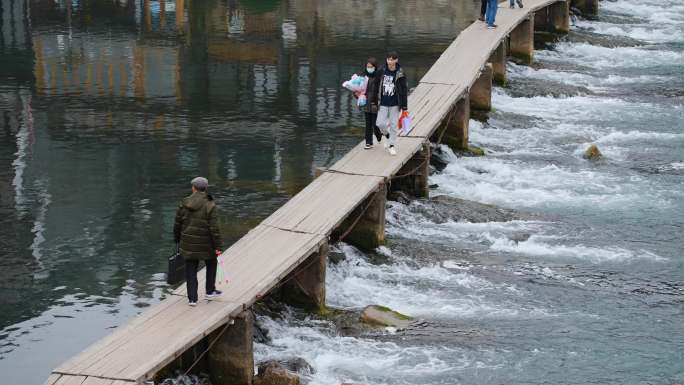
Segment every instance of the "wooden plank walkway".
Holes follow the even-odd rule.
[[[498,29],[488,30],[484,23],[477,22],[465,29],[440,57],[409,96],[409,105],[415,127],[408,137],[399,137],[397,144],[398,155],[391,156],[379,146],[371,150],[364,150],[362,142],[284,205],[224,252],[222,258],[228,281],[217,285],[223,292],[221,297],[193,308],[187,306],[184,284],[175,290],[170,297],[144,312],[54,370],[44,385],[123,385],[143,382],[205,336],[223,325],[263,296],[325,243],[333,230],[343,222],[350,213],[401,169],[433,134],[455,104],[472,86],[491,54],[513,29],[532,12],[560,0],[525,0],[526,8],[512,10],[500,6],[497,18]],[[199,272],[199,282],[203,288],[204,272]]]

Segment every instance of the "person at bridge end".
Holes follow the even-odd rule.
[[[497,27],[495,23],[496,16],[498,7],[498,0],[487,0],[486,21],[488,30],[489,29],[493,29]]]
[[[182,200],[177,210],[174,227],[174,241],[180,244],[180,252],[185,261],[185,268],[187,293],[190,306],[196,306],[198,299],[198,288],[197,271],[201,260],[205,261],[206,269],[206,282],[205,286],[207,299],[218,297],[222,293],[215,288],[216,275],[218,262],[217,257],[221,254],[223,246],[218,217],[218,210],[211,195],[207,192],[208,186],[208,180],[203,177],[196,177],[191,182],[191,188],[192,194]]]
[[[509,4],[511,9],[515,8],[515,4],[516,2],[519,8],[523,8],[523,4],[522,0],[509,0]]]
[[[385,146],[391,155],[396,155],[396,142],[398,134],[398,124],[401,112],[407,110],[408,98],[408,90],[407,81],[401,66],[398,61],[398,54],[394,51],[390,51],[387,55],[386,60],[386,64],[378,75],[379,83],[379,92],[380,106],[378,110],[377,124],[381,131],[389,140],[385,142]]]

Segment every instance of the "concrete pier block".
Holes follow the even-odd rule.
[[[506,82],[506,78],[507,46],[506,41],[502,41],[497,48],[492,54],[489,59],[489,63],[491,63],[493,71],[493,83],[503,86]]]
[[[361,214],[363,208],[367,207],[365,212],[354,226],[344,240],[349,243],[363,250],[372,250],[385,243],[385,208],[387,200],[387,188],[386,184],[382,183],[375,194],[371,196],[358,207],[341,226],[341,231],[346,231]]]
[[[548,6],[535,11],[534,16],[534,32],[541,31],[545,32],[549,31]]]
[[[251,310],[245,310],[234,320],[234,324],[229,326],[210,349],[207,356],[210,375],[212,384],[217,385],[251,385],[254,373],[253,342],[254,328],[254,316]],[[223,328],[223,326],[209,335],[208,340],[213,341],[219,334]]]
[[[488,63],[484,67],[475,83],[471,87],[469,96],[471,109],[476,110],[490,111],[492,106],[491,98],[493,78],[493,66]]]
[[[468,147],[468,137],[470,114],[470,106],[469,95],[465,94],[454,106],[452,112],[447,115],[447,119],[442,124],[443,128],[437,131],[438,135],[442,135],[441,143],[445,144],[452,148],[455,151],[467,149]],[[449,121],[449,116],[452,119]]]
[[[510,34],[510,45],[511,55],[521,60],[525,63],[531,63],[533,59],[534,39],[534,16],[522,21]]]
[[[598,15],[599,5],[599,0],[571,0],[571,6],[580,10],[584,16],[588,16],[590,17]]]
[[[422,146],[421,150],[416,153],[400,170],[396,175],[399,177],[391,181],[391,191],[401,191],[417,198],[427,198],[429,195],[429,186],[428,182],[430,158],[430,146],[429,142],[425,142]]]
[[[548,21],[553,32],[558,33],[569,33],[570,29],[570,24],[569,1],[561,1],[551,4],[548,8]]]
[[[290,274],[285,279],[283,284],[274,295],[280,300],[291,305],[311,311],[318,312],[325,309],[325,299],[326,295],[325,286],[327,259],[329,248],[328,244],[326,243],[319,248],[318,252],[313,254],[305,260]]]

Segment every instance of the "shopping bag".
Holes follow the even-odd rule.
[[[228,283],[228,279],[225,271],[223,258],[220,255],[218,258],[217,268],[216,281],[215,283],[217,287],[218,286],[224,283]]]
[[[167,274],[167,284],[174,285],[181,282],[185,279],[185,262],[184,258],[180,254],[179,244],[177,242],[176,246],[175,251],[168,259]]]
[[[411,131],[413,127],[411,119],[409,115],[408,111],[404,110],[401,114],[399,119],[398,126],[401,131],[401,135],[407,135]]]

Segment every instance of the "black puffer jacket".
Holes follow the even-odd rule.
[[[407,110],[408,98],[408,91],[407,80],[405,75],[401,66],[397,62],[397,71],[395,79],[395,86],[399,101],[399,106],[401,110]],[[378,89],[377,93],[378,101],[382,100],[381,99],[381,93],[382,91],[381,86],[382,80],[386,71],[388,70],[386,65],[380,70],[376,76],[378,79]]]
[[[180,242],[180,254],[187,260],[205,260],[216,257],[215,250],[222,250],[223,247],[217,213],[217,207],[210,195],[204,192],[194,192],[193,194],[183,199],[177,210],[174,227],[174,238],[177,243]]]
[[[380,77],[377,75],[379,71],[375,70],[374,74],[370,75],[364,70],[363,74],[368,77],[368,81],[365,95],[367,99],[367,104],[361,108],[362,111],[368,113],[378,113],[379,97],[379,81]]]

